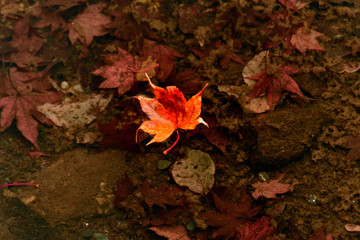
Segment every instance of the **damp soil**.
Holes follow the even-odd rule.
[[[181,133],[181,140],[167,156],[161,153],[175,141],[175,135],[165,142],[148,146],[143,145],[134,151],[121,150],[115,147],[107,147],[101,150],[99,142],[78,145],[73,135],[75,130],[40,125],[39,130],[39,145],[50,157],[30,158],[27,153],[35,149],[18,131],[15,124],[0,134],[0,174],[2,183],[21,182],[32,182],[40,185],[37,189],[30,186],[1,189],[0,208],[0,239],[22,240],[27,239],[86,239],[80,234],[86,229],[105,234],[110,239],[163,239],[142,225],[142,219],[149,215],[146,205],[130,199],[126,210],[115,208],[114,191],[117,181],[126,173],[136,187],[147,181],[152,186],[176,186],[168,170],[161,170],[156,166],[159,160],[175,161],[182,158],[190,148],[208,153],[215,162],[216,168],[214,188],[236,189],[246,185],[249,194],[253,191],[251,185],[260,172],[266,172],[273,180],[286,171],[286,176],[282,182],[292,184],[292,190],[273,199],[264,201],[263,213],[270,215],[279,236],[285,239],[305,239],[322,227],[336,239],[358,239],[360,235],[345,231],[344,224],[360,224],[360,162],[346,159],[346,136],[356,136],[359,131],[359,120],[360,74],[356,72],[342,72],[344,65],[359,62],[359,40],[357,24],[360,20],[359,2],[334,1],[312,1],[308,10],[316,15],[310,27],[325,34],[320,39],[326,51],[308,51],[304,55],[295,51],[289,56],[279,47],[275,48],[272,58],[281,56],[279,62],[288,62],[303,69],[302,73],[293,76],[306,96],[306,101],[288,94],[284,95],[274,110],[258,114],[244,112],[237,98],[217,89],[219,84],[244,85],[241,73],[244,66],[231,60],[226,69],[222,69],[216,57],[199,59],[189,56],[189,50],[203,40],[207,44],[226,35],[227,27],[216,33],[201,35],[184,34],[168,26],[167,31],[175,31],[168,35],[159,28],[161,35],[169,37],[168,44],[188,57],[177,62],[182,70],[188,67],[197,68],[200,74],[210,86],[204,91],[202,113],[205,119],[213,119],[217,129],[225,138],[215,138],[220,143],[216,144],[203,134],[188,135]],[[90,57],[56,68],[53,75],[60,74],[70,81],[76,76],[82,76],[82,83],[89,86],[90,91],[97,91],[89,73],[94,70],[101,52],[113,39],[100,38],[90,51]],[[138,103],[131,97],[135,94],[149,93],[147,85],[142,83],[138,88],[114,99],[107,109],[98,117],[98,121],[107,123],[115,116],[129,113],[128,106],[138,109]],[[238,54],[246,63],[263,49],[257,43],[263,39],[252,32],[252,28],[246,25],[237,28],[241,33],[242,49]],[[202,211],[209,208],[208,198],[191,192],[184,188],[193,211]],[[273,4],[277,1],[251,1],[247,8],[260,9],[267,2]],[[101,135],[95,121],[86,128]],[[184,216],[179,220],[183,226],[192,220],[192,216]],[[132,112],[131,117],[145,118],[138,112]],[[179,3],[171,1],[171,9],[176,10]],[[214,18],[202,19],[204,26]],[[197,231],[188,234],[194,239]],[[189,6],[197,1],[185,1]],[[171,82],[158,83],[163,87]],[[214,7],[208,7],[212,11],[217,11]],[[211,6],[215,1],[208,1]]]

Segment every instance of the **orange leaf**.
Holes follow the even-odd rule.
[[[140,130],[155,136],[153,138],[147,145],[156,142],[162,142],[169,138],[176,129],[179,139],[178,129],[193,130],[200,123],[209,126],[200,116],[201,110],[201,97],[202,93],[208,84],[206,84],[202,90],[187,101],[186,100],[182,92],[175,86],[169,86],[165,89],[154,85],[151,81],[147,74],[146,75],[155,96],[155,99],[141,96],[136,97],[140,102],[142,110],[147,114],[150,119],[151,120],[143,122],[137,131]],[[175,143],[163,153],[166,154],[177,143],[178,138]]]

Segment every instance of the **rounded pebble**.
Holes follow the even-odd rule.
[[[308,200],[307,198],[308,203],[315,205],[317,205],[318,199],[317,195],[309,195]]]
[[[109,240],[109,238],[105,235],[101,233],[93,233],[93,238],[94,236],[96,240]]]
[[[60,84],[60,88],[63,90],[67,90],[69,87],[69,83],[66,81],[62,81]]]
[[[85,92],[84,91],[84,90],[80,84],[77,84],[72,87],[74,91],[75,91],[79,93]]]
[[[195,231],[197,227],[197,223],[194,221],[192,221],[188,223],[186,227],[186,229],[190,232],[194,231],[194,229]]]
[[[163,170],[168,168],[168,167],[173,163],[167,160],[159,160],[157,163],[157,167],[159,170]]]
[[[82,231],[81,232],[81,236],[87,238],[89,238],[93,236],[93,230],[91,229],[86,229]]]

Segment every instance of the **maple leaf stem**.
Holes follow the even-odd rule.
[[[33,186],[38,188],[39,186],[38,184],[28,183],[12,183],[10,184],[6,184],[0,185],[0,187],[4,187],[15,186]]]
[[[180,136],[179,138],[179,134],[178,130],[176,130],[177,136],[177,138],[173,145],[162,153],[165,155],[167,155],[168,152],[176,145],[179,140]]]

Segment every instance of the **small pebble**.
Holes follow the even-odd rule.
[[[96,240],[109,240],[109,238],[105,235],[101,233],[93,233],[93,238],[94,236]]]
[[[60,88],[63,90],[67,90],[69,87],[69,83],[66,81],[62,81],[60,84]]]
[[[163,170],[168,168],[168,167],[173,163],[167,160],[159,160],[157,163],[157,167],[159,170]]]
[[[93,230],[91,229],[86,229],[82,231],[81,232],[81,236],[85,238],[89,238],[93,236]]]
[[[77,84],[73,86],[72,89],[77,92],[79,93],[83,93],[84,91],[84,90],[80,84]]]
[[[307,200],[308,203],[315,205],[317,205],[318,199],[317,195],[309,195],[308,199]]]
[[[192,221],[188,223],[186,227],[186,229],[190,232],[194,231],[194,229],[195,231],[197,227],[197,223],[194,221]]]
[[[269,180],[270,178],[269,174],[265,172],[259,172],[258,175],[260,181],[264,182]]]

